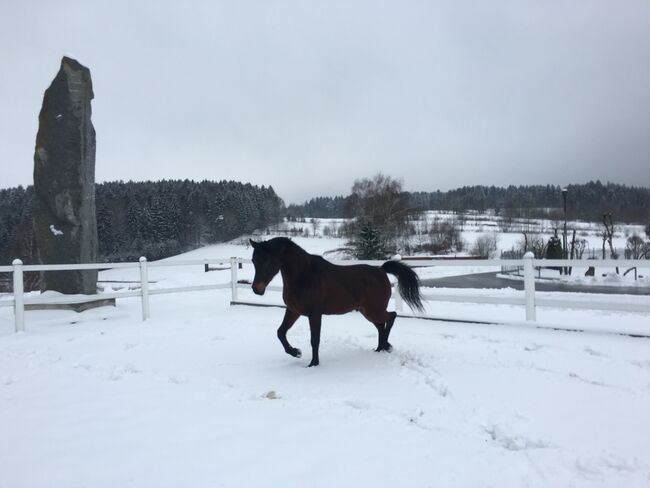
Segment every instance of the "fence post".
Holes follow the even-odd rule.
[[[238,280],[237,275],[237,257],[230,257],[231,275],[231,301],[238,301],[238,293],[237,284]]]
[[[398,286],[399,285],[395,284],[392,289],[395,300],[395,309],[398,313],[403,311],[403,301],[401,296],[399,292]]]
[[[23,267],[23,263],[20,259],[16,259],[12,262],[13,270],[13,284],[14,304],[15,326],[15,332],[25,332],[24,317],[24,290]]]
[[[535,296],[535,282],[533,260],[535,255],[531,252],[527,252],[523,257],[524,261],[524,285],[525,293],[526,315],[526,321],[536,321]]]
[[[143,321],[147,320],[150,316],[149,298],[148,281],[148,272],[147,261],[146,257],[143,256],[139,258],[140,268],[141,291],[142,307],[142,319]]]

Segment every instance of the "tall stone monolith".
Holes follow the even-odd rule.
[[[34,189],[35,193],[33,213],[35,244],[38,259],[41,264],[95,263],[97,253],[97,229],[95,211],[95,132],[91,119],[91,103],[93,92],[90,71],[74,59],[64,57],[61,62],[60,70],[45,93],[39,117],[39,127],[36,139],[34,162]],[[97,270],[79,271],[49,271],[42,274],[41,281],[41,290],[54,290],[69,294],[96,294]]]

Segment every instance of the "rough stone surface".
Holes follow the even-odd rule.
[[[63,57],[59,72],[45,93],[39,119],[39,128],[36,140],[34,160],[34,232],[37,258],[41,264],[96,263],[97,245],[97,229],[95,211],[95,132],[91,119],[91,103],[93,92],[90,71],[75,60]],[[97,270],[44,272],[41,281],[41,290],[52,290],[74,294],[96,294]]]

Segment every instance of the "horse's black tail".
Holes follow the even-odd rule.
[[[420,281],[418,275],[407,265],[397,261],[387,261],[380,267],[386,272],[392,274],[397,277],[399,293],[407,304],[414,310],[422,312],[424,309],[421,299],[420,290]]]

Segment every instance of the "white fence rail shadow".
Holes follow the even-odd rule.
[[[15,332],[25,331],[25,306],[35,304],[78,304],[103,299],[141,297],[142,321],[150,317],[149,297],[153,295],[224,289],[231,289],[231,304],[262,305],[260,301],[240,300],[238,290],[251,287],[249,283],[239,283],[238,268],[242,263],[252,263],[250,259],[232,257],[195,260],[172,260],[149,262],[142,256],[138,262],[38,265],[25,265],[19,260],[15,260],[11,266],[0,266],[0,272],[13,274],[13,299],[0,301],[0,306],[14,306]],[[483,267],[522,266],[524,271],[524,296],[514,297],[499,296],[495,297],[466,294],[460,295],[441,292],[422,294],[423,300],[435,302],[452,302],[501,305],[519,305],[525,307],[525,321],[536,322],[536,307],[554,307],[572,309],[635,312],[650,314],[650,296],[646,303],[622,303],[571,298],[544,298],[535,295],[535,268],[540,267],[575,267],[592,265],[594,261],[574,260],[536,260],[530,252],[519,260],[488,259],[484,260],[417,260],[417,267],[441,266],[445,267]],[[120,268],[139,268],[141,289],[122,292],[103,292],[93,295],[72,295],[24,297],[23,272],[68,271],[90,269],[107,270]],[[222,265],[228,264],[231,271],[229,281],[224,283],[170,288],[149,289],[148,270],[153,267],[188,266],[200,265],[206,266],[211,264]],[[598,260],[598,267],[650,268],[650,260]],[[384,261],[337,261],[341,265],[363,264],[381,265]],[[403,312],[403,303],[398,293],[393,293],[396,311]],[[267,291],[281,291],[283,287],[269,286]],[[418,317],[434,319],[438,317],[418,315]]]

